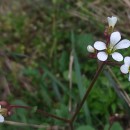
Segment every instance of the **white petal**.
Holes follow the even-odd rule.
[[[109,17],[107,18],[109,26],[110,28],[111,26],[114,27],[117,21],[117,17],[111,16],[113,17]]]
[[[128,80],[130,81],[130,74],[129,72],[129,76]]]
[[[104,52],[100,52],[97,54],[97,58],[101,61],[106,61],[108,57],[108,56],[109,55]]]
[[[115,48],[114,46],[115,50],[118,49],[124,49],[129,47],[130,45],[130,41],[126,39],[125,39],[121,41],[116,45],[115,44]]]
[[[117,61],[122,61],[123,60],[123,56],[119,53],[118,52],[114,52],[112,55],[112,58]]]
[[[124,64],[120,67],[121,72],[125,74],[127,74],[129,71],[129,66],[128,66]]]
[[[94,43],[94,48],[98,50],[102,50],[106,49],[106,44],[104,42],[98,41]]]
[[[90,45],[88,45],[87,48],[88,52],[93,53],[95,52],[95,49]]]
[[[3,123],[4,122],[4,118],[1,114],[0,116],[0,123]]]
[[[124,58],[124,63],[129,66],[130,66],[130,56],[129,58],[128,56]]]
[[[110,37],[110,46],[113,46],[119,42],[121,38],[121,36],[119,32],[113,32]]]

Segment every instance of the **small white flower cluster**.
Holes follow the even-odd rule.
[[[117,61],[118,61],[118,62],[123,60],[123,56],[118,52],[116,51],[120,49],[125,49],[129,47],[130,47],[130,41],[126,39],[121,40],[121,36],[120,32],[116,31],[117,32],[112,32],[110,36],[110,43],[108,45],[105,43],[101,41],[97,41],[94,43],[94,47],[90,45],[87,46],[87,48],[88,52],[93,53],[95,53],[96,49],[98,51],[97,56],[98,60],[102,61],[106,61],[107,60],[109,55],[112,56],[113,59]],[[124,65],[122,65],[120,69],[122,73],[126,74],[129,73],[129,82],[130,80],[130,57],[125,57],[124,60]],[[117,17],[115,17],[111,16],[113,17],[108,17],[108,22],[109,28],[113,28],[111,29],[113,30],[117,21]]]
[[[129,47],[130,45],[130,41],[126,39],[120,41],[121,37],[120,33],[118,32],[113,32],[110,37],[110,44],[107,46],[104,42],[98,41],[94,43],[94,48],[99,51],[101,52],[98,52],[97,57],[100,61],[106,61],[108,57],[108,55],[111,55],[114,60],[118,61],[122,61],[123,59],[123,57],[120,53],[116,52],[118,49],[124,49]]]

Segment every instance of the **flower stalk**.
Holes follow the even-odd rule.
[[[95,75],[94,76],[94,77],[91,82],[90,85],[87,90],[80,104],[79,105],[79,106],[76,110],[70,121],[73,122],[74,122],[74,121],[76,117],[80,111],[82,107],[83,106],[85,101],[86,101],[87,98],[95,83],[99,75],[103,69],[104,65],[105,65],[104,62],[101,62],[101,63]]]
[[[37,109],[36,112],[48,117],[49,117],[59,120],[63,121],[67,123],[69,122],[69,120],[55,115],[53,114],[51,114],[39,109]],[[8,109],[11,111],[13,111],[11,110],[15,108],[16,109],[20,108],[28,110],[34,109],[32,107],[28,106],[14,105],[10,105]]]

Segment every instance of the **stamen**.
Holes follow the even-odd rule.
[[[106,53],[109,55],[111,55],[114,51],[113,47],[110,47],[110,46],[106,49]]]

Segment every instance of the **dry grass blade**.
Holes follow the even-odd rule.
[[[10,121],[5,121],[4,124],[12,125],[17,126],[27,127],[38,128],[38,129],[41,128],[48,130],[65,130],[65,127],[56,126],[55,124],[55,126],[41,125],[31,124],[18,122]]]
[[[130,8],[130,1],[128,0],[123,0],[129,8]]]
[[[69,80],[69,88],[71,94],[72,88],[72,75],[73,63],[74,61],[73,50],[70,55],[70,59],[69,68],[69,72],[68,76]],[[69,100],[69,111],[71,114],[72,110],[72,100],[70,95]]]

